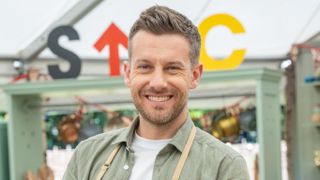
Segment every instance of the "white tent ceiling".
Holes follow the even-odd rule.
[[[284,58],[293,43],[301,43],[315,34],[320,31],[320,2],[317,0],[284,0],[280,1],[272,0],[257,1],[253,0],[231,0],[227,1],[213,0],[138,0],[134,1],[126,0],[105,0],[89,14],[77,23],[74,26],[80,36],[80,41],[68,41],[66,37],[60,39],[63,46],[77,53],[79,56],[87,58],[104,58],[108,56],[108,48],[106,48],[100,53],[93,48],[93,45],[109,25],[113,22],[123,31],[128,34],[130,26],[142,10],[154,4],[166,5],[179,11],[185,14],[198,25],[207,17],[214,14],[226,13],[238,19],[244,27],[246,32],[240,35],[234,35],[226,28],[222,26],[211,30],[206,39],[206,47],[209,54],[216,57],[221,57],[229,55],[232,50],[236,48],[247,48],[246,58],[258,59],[277,58]],[[0,2],[0,57],[13,57],[31,41],[39,35],[48,25],[65,12],[74,4],[79,0],[57,0],[53,1],[49,0],[11,0]],[[47,48],[40,56],[50,58],[55,57]],[[127,55],[125,48],[120,48],[120,56],[126,59]]]

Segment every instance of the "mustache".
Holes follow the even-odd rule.
[[[175,94],[173,90],[171,90],[168,88],[155,88],[151,87],[151,88],[141,90],[141,93],[144,94]]]

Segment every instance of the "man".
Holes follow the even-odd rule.
[[[239,154],[204,131],[195,128],[188,114],[187,100],[189,90],[197,87],[202,74],[202,66],[199,62],[200,40],[199,32],[192,22],[183,15],[171,9],[161,6],[153,6],[143,12],[130,30],[129,39],[129,62],[124,64],[124,74],[125,84],[130,88],[133,101],[140,114],[128,128],[105,133],[81,142],[76,149],[65,174],[64,179],[87,179],[162,180],[176,179],[189,180],[229,180],[233,179],[242,180],[249,180],[245,161]]]

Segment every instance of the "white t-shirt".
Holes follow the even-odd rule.
[[[153,170],[156,157],[161,149],[165,147],[169,142],[171,139],[152,140],[141,137],[135,133],[132,144],[132,148],[134,152],[134,156],[135,162],[129,180],[152,180]]]

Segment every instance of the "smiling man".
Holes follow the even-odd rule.
[[[81,142],[76,149],[65,174],[63,179],[90,179],[159,180],[199,180],[203,179],[218,180],[248,180],[249,178],[245,161],[239,154],[209,134],[195,127],[188,114],[188,91],[197,87],[202,75],[202,66],[199,62],[200,42],[200,36],[196,26],[182,14],[163,6],[153,6],[143,12],[130,30],[129,39],[129,61],[124,64],[124,75],[125,83],[130,89],[133,101],[139,113],[138,117],[134,120],[130,127],[102,134]]]

